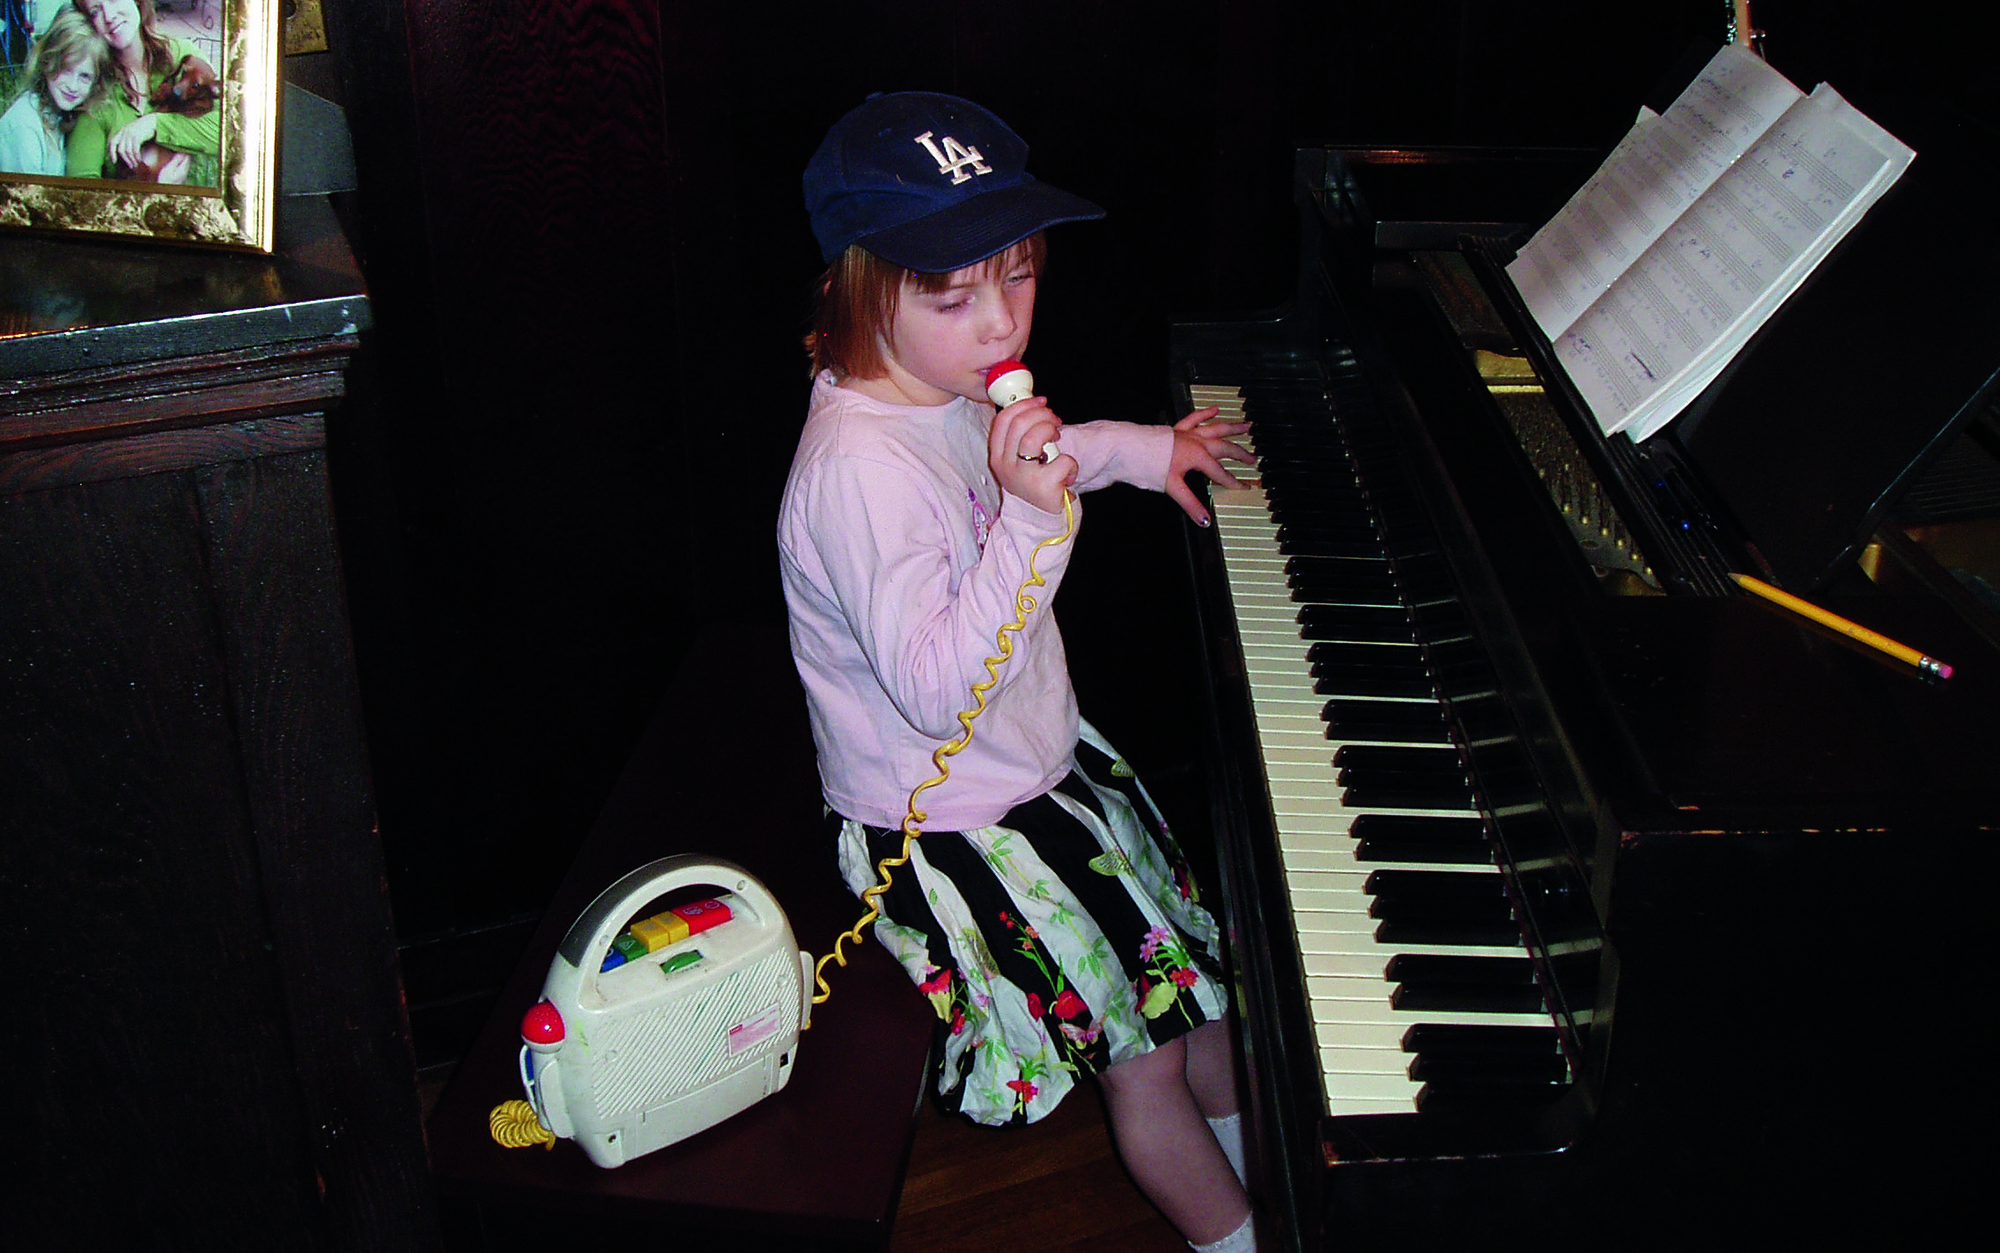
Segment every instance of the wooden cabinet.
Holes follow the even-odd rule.
[[[10,1241],[24,1248],[400,1249],[436,1244],[329,499],[324,433],[369,313],[359,273],[323,201],[287,201],[275,257],[22,237],[0,238],[0,904],[16,1006],[10,1107],[27,1118],[26,1147],[8,1171]]]

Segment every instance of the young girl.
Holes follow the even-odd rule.
[[[108,90],[110,49],[83,15],[70,8],[58,10],[28,63],[24,89],[0,119],[0,171],[52,177],[66,173],[65,141],[81,115],[101,101]]]
[[[1117,480],[1168,491],[1198,523],[1208,517],[1182,477],[1191,470],[1233,483],[1216,458],[1242,456],[1226,438],[1244,430],[1200,410],[1170,428],[1106,422],[1067,427],[1039,396],[995,410],[985,397],[987,369],[1026,350],[1048,226],[1103,212],[1026,174],[1026,146],[996,117],[968,101],[924,92],[876,96],[835,124],[805,172],[805,195],[828,270],[809,347],[818,375],[780,514],[779,543],[794,657],[805,688],[841,871],[857,895],[877,882],[876,863],[901,851],[906,810],[921,808],[923,834],[881,898],[875,931],[938,1011],[943,1052],[939,1094],[980,1123],[1040,1119],[1085,1075],[1101,1083],[1119,1151],[1139,1184],[1195,1248],[1252,1249],[1215,921],[1198,905],[1172,840],[1123,761],[1079,716],[1050,604],[1071,554],[1065,508],[1080,522],[1078,494]],[[911,798],[937,772],[933,751],[958,736],[1002,624],[1017,621],[1017,592],[1036,575],[1035,600],[945,781]]]

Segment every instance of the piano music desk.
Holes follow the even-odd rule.
[[[839,882],[822,825],[813,746],[782,626],[731,625],[698,635],[657,713],[569,871],[495,1010],[428,1122],[433,1172],[461,1247],[519,1247],[536,1240],[605,1247],[605,1236],[644,1233],[650,1241],[720,1236],[729,1250],[885,1248],[903,1181],[934,1019],[928,1006],[877,942],[849,948],[849,966],[828,968],[832,999],[815,1009],[785,1089],[714,1128],[613,1170],[598,1169],[568,1140],[551,1149],[504,1149],[490,1140],[486,1119],[493,1105],[523,1096],[517,1068],[519,1018],[536,1000],[556,944],[596,894],[630,869],[670,853],[699,853],[733,860],[763,880],[786,910],[800,946],[820,956],[861,911]]]

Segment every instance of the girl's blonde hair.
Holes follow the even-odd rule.
[[[955,272],[933,273],[913,271],[879,257],[858,245],[849,245],[822,277],[812,328],[804,340],[814,371],[833,370],[840,378],[882,378],[888,371],[880,349],[897,311],[906,280],[921,293],[934,293],[949,287]],[[971,267],[990,277],[1025,263],[1039,276],[1046,260],[1046,240],[1039,232]]]
[[[88,18],[74,8],[63,8],[56,12],[45,35],[37,43],[29,61],[24,90],[39,92],[47,102],[47,76],[60,72],[78,60],[88,59],[97,72],[90,95],[73,111],[63,116],[64,130],[74,124],[75,117],[96,107],[108,94],[114,70],[109,46],[97,32]]]

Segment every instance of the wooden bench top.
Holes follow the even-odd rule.
[[[732,625],[699,636],[566,877],[501,999],[428,1121],[432,1168],[442,1196],[500,1213],[556,1210],[725,1232],[809,1235],[819,1243],[886,1246],[908,1152],[935,1016],[880,944],[848,945],[849,965],[828,967],[832,999],[815,1008],[786,1088],[714,1128],[610,1171],[596,1167],[568,1140],[551,1149],[504,1149],[490,1139],[486,1119],[493,1105],[523,1096],[517,1065],[520,1015],[536,1001],[553,952],[572,922],[601,890],[637,866],[673,853],[701,853],[733,861],[760,878],[786,910],[799,945],[818,957],[862,911],[840,883],[821,823],[821,803],[804,703],[781,628]],[[560,866],[530,866],[523,873],[561,873]]]

